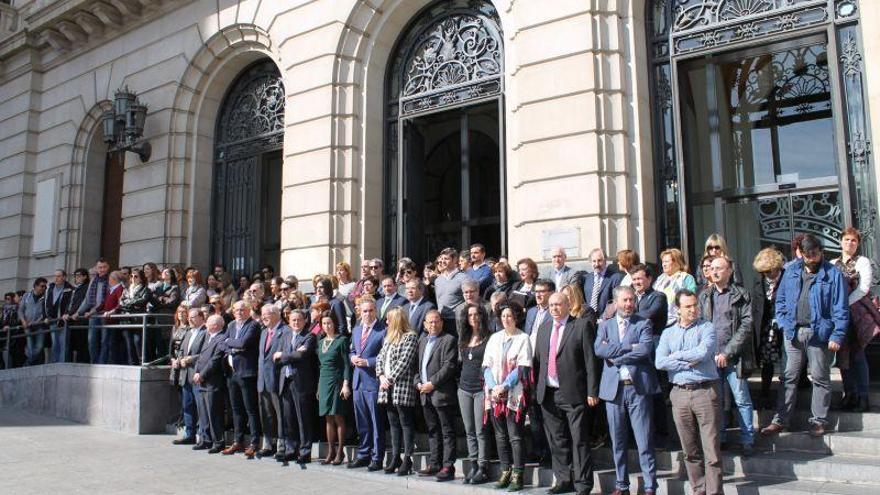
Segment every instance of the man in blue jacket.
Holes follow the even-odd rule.
[[[243,301],[237,301],[233,306],[233,314],[236,319],[227,326],[225,346],[227,352],[228,372],[228,387],[234,427],[234,443],[222,452],[226,456],[242,451],[249,460],[254,457],[258,449],[262,433],[261,429],[257,381],[259,364],[260,327],[251,317],[251,308]],[[250,433],[249,445],[245,448],[245,421]]]
[[[770,436],[777,434],[787,427],[797,399],[799,376],[804,365],[808,363],[813,386],[809,434],[817,438],[825,433],[825,425],[830,403],[830,367],[834,354],[846,340],[849,321],[849,311],[847,303],[847,287],[841,272],[823,258],[823,248],[819,240],[808,233],[800,242],[799,249],[803,257],[790,265],[785,271],[778,290],[776,304],[776,319],[785,336],[784,344],[787,360],[784,375],[784,385],[777,404],[777,412],[770,425],[761,430],[761,435]]]

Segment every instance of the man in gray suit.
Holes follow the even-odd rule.
[[[261,310],[261,321],[264,327],[260,335],[257,388],[259,396],[261,416],[261,421],[263,428],[263,449],[258,452],[258,457],[265,457],[272,456],[278,451],[284,451],[286,447],[284,439],[284,428],[281,401],[279,393],[279,381],[280,367],[276,366],[272,356],[280,349],[279,345],[284,337],[290,330],[281,320],[281,313],[277,306],[270,304],[265,304]]]
[[[616,470],[616,485],[613,495],[629,495],[630,491],[627,458],[629,431],[630,424],[637,444],[646,494],[653,495],[656,489],[656,465],[653,441],[653,395],[660,391],[652,360],[653,338],[651,321],[635,314],[635,290],[627,286],[618,286],[613,292],[616,309],[616,316],[600,323],[595,344],[596,357],[604,360],[599,395],[605,402]]]
[[[580,284],[582,274],[566,265],[567,257],[565,250],[561,247],[555,247],[551,253],[551,266],[545,277],[553,281],[557,291],[561,291],[566,285],[575,284]]]
[[[207,416],[200,404],[201,396],[199,389],[193,382],[194,366],[198,358],[205,339],[205,319],[203,314],[198,308],[188,310],[188,319],[190,326],[184,334],[181,345],[180,357],[171,360],[172,368],[179,369],[178,382],[182,390],[182,404],[184,424],[184,438],[174,440],[173,444],[177,445],[196,444],[196,423],[200,443],[194,447],[194,450],[201,450],[211,448],[205,442],[207,423]]]

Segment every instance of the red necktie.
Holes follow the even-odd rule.
[[[360,343],[360,352],[363,353],[369,334],[371,330],[371,326],[364,328],[364,332]]]
[[[265,351],[263,352],[268,352],[270,348],[272,339],[274,335],[274,329],[268,329],[268,333],[265,346]]]

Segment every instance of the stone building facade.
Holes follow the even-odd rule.
[[[871,149],[880,117],[880,5],[864,0],[239,0],[12,0],[0,3],[0,289],[22,288],[58,267],[87,266],[101,254],[127,266],[149,261],[204,266],[220,261],[243,273],[267,262],[280,264],[280,272],[306,276],[328,270],[338,261],[409,253],[423,261],[440,245],[485,241],[493,254],[548,259],[551,247],[562,244],[574,259],[584,259],[592,247],[633,248],[652,261],[665,246],[682,246],[693,260],[701,251],[708,232],[725,232],[736,255],[748,259],[760,246],[784,240],[791,231],[812,230],[830,242],[844,224],[867,231],[866,248],[874,254],[877,186]],[[107,152],[101,120],[125,86],[148,106],[143,135],[153,150],[146,162],[133,153]]]

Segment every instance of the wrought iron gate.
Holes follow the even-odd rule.
[[[261,61],[246,68],[238,77],[225,97],[220,110],[216,134],[212,219],[212,261],[224,264],[234,274],[250,274],[258,269],[261,246],[261,199],[266,186],[277,187],[281,185],[263,184],[263,154],[281,149],[283,141],[284,107],[284,86],[277,68],[271,61]]]

